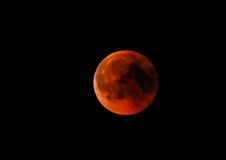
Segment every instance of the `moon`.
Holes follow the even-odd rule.
[[[121,115],[131,115],[136,114],[142,111],[150,105],[154,99],[157,93],[158,89],[158,76],[155,68],[148,58],[141,54],[135,51],[127,50],[121,50],[110,54],[101,61],[96,70],[94,76],[93,81],[93,85],[96,97],[103,106],[108,110],[116,114]]]

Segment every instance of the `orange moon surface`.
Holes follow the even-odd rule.
[[[137,52],[129,50],[122,50],[110,54],[101,61],[96,70],[94,75],[93,82],[94,90],[98,100],[106,109],[116,114],[123,115],[132,115],[138,113],[142,111],[150,105],[154,99],[157,93],[158,89],[158,78],[156,70],[152,63],[143,55]]]

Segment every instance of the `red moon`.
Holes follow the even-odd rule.
[[[132,115],[138,113],[142,111],[150,105],[154,99],[158,90],[158,78],[156,70],[152,63],[143,55],[137,52],[129,50],[122,50],[113,53],[104,58],[98,66],[95,72],[93,80],[93,84],[95,93],[100,103],[107,109],[112,112],[116,114],[123,115]]]

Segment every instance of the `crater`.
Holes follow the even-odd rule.
[[[106,98],[108,100],[112,100],[112,97],[109,95],[107,95]]]

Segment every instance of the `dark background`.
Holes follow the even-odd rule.
[[[206,133],[211,122],[211,116],[207,115],[210,109],[204,104],[206,85],[205,81],[208,77],[204,76],[206,68],[203,64],[207,55],[203,53],[206,37],[203,28],[197,24],[195,20],[191,22],[187,17],[158,12],[153,12],[148,9],[115,9],[97,10],[99,9],[76,10],[51,7],[32,14],[14,15],[16,28],[13,32],[14,40],[18,44],[13,48],[19,50],[18,54],[13,56],[19,65],[15,69],[18,86],[16,94],[20,98],[16,101],[22,106],[14,110],[19,118],[14,123],[19,137],[20,133],[29,140],[30,145],[39,147],[46,151],[56,148],[79,152],[85,150],[89,151],[99,147],[108,151],[110,147],[116,145],[118,150],[124,151],[127,147],[143,151],[147,145],[147,151],[154,150],[158,152],[164,148],[169,151],[174,150],[184,152],[183,146],[190,146],[194,148],[205,144]],[[107,55],[120,50],[131,50],[139,52],[148,58],[154,65],[158,74],[159,88],[156,97],[149,107],[138,114],[127,116],[117,115],[105,109],[98,100],[93,90],[93,76],[98,65]]]

